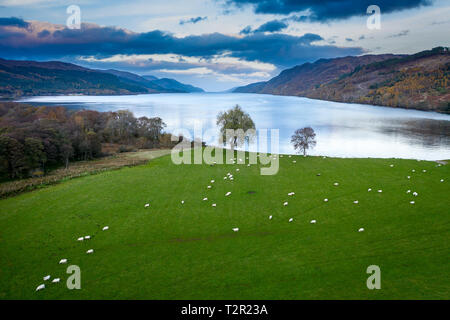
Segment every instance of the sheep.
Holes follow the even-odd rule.
[[[225,180],[228,178],[225,176],[224,179]]]
[[[291,161],[294,163],[296,163],[296,160]]]
[[[212,188],[209,184],[207,187],[207,189],[211,189]]]
[[[228,192],[224,195],[227,196],[228,196],[232,193],[230,192]]]
[[[233,181],[235,179],[232,177],[230,177],[230,181]]]
[[[67,259],[61,259],[59,262],[59,264],[66,264],[67,263]]]
[[[418,196],[418,193],[417,192],[413,192],[413,196]]]
[[[183,200],[182,199],[181,204],[184,204],[186,202]]]
[[[444,179],[441,179],[440,182],[444,182]]]
[[[391,163],[390,167],[394,167],[393,163],[392,165]]]
[[[328,202],[328,199],[326,198],[325,197],[324,202]]]
[[[250,164],[246,165],[249,167],[250,167]]]
[[[270,215],[269,218],[270,221],[272,219],[272,215]]]
[[[424,169],[423,171],[424,173],[428,171]]]
[[[286,206],[288,205],[288,202],[284,202],[283,205]]]
[[[373,190],[370,188],[369,187],[368,192],[371,192]]]
[[[291,155],[287,156],[290,158],[291,158]]]
[[[84,239],[84,237],[80,237],[76,240],[79,241],[83,241]]]
[[[238,173],[240,171],[238,167],[236,170]]]
[[[382,193],[382,190],[380,189],[379,188],[378,193]]]
[[[289,194],[288,192],[288,196],[291,196],[295,194],[294,192],[290,192]]]
[[[209,181],[212,183],[213,183],[216,181],[214,180]]]
[[[310,222],[311,224],[315,224],[316,222],[316,220],[311,220]]]
[[[209,199],[205,197],[204,199],[203,197],[203,201],[207,201]]]
[[[364,228],[360,228],[359,227],[358,232],[363,232],[364,230]]]
[[[213,202],[212,207],[216,207],[216,203],[214,203]]]
[[[147,202],[144,207],[147,208],[150,206],[149,202],[148,204]]]
[[[90,249],[86,251],[87,254],[91,254],[95,251],[92,249]]]
[[[407,190],[406,194],[407,192],[407,194],[411,193],[411,190]]]
[[[338,186],[340,184],[336,182],[335,181],[334,186]]]
[[[88,235],[83,238],[86,240],[88,240],[92,237]]]
[[[412,177],[408,176],[407,175],[407,179],[410,179]]]
[[[235,232],[238,232],[239,230],[239,228],[233,228],[231,229]]]
[[[289,222],[292,222],[293,220],[293,218],[291,218],[290,217]]]
[[[412,169],[412,172],[415,172],[415,169]]]
[[[358,204],[359,202],[360,201],[357,200],[353,201],[354,204]]]
[[[60,282],[60,278],[56,278],[52,280],[52,283],[59,283]]]
[[[45,281],[49,280],[51,276],[49,275],[45,276],[43,278],[44,282]]]
[[[105,231],[109,229],[109,226],[106,226],[102,228],[102,231]]]
[[[39,285],[36,289],[36,291],[39,291],[45,289],[45,284],[43,284]]]
[[[410,204],[415,204],[415,201],[410,201]]]

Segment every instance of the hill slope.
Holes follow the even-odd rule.
[[[129,94],[179,92],[190,92],[201,89],[182,84],[172,79],[172,87],[168,84],[161,85],[156,82],[144,78],[132,73],[115,70],[96,70],[82,67],[74,64],[55,61],[43,62],[12,60],[0,59],[0,96],[13,97],[35,95],[70,94],[101,95],[116,94]]]
[[[411,55],[370,55],[319,60],[314,63],[307,63],[284,71],[269,81],[257,83],[235,89],[235,92],[244,92],[302,96],[312,98],[342,102],[350,102],[430,110],[444,112],[450,112],[450,94],[448,81],[450,64],[450,54],[447,48],[441,47]]]

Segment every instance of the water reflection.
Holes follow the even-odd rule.
[[[270,129],[275,128],[280,130],[280,153],[294,153],[290,141],[290,137],[296,129],[307,126],[313,127],[317,134],[317,145],[311,154],[344,157],[384,157],[411,158],[433,160],[450,158],[450,116],[436,113],[362,105],[330,102],[303,98],[252,94],[216,94],[200,93],[198,94],[167,94],[124,96],[72,96],[34,97],[23,100],[38,105],[64,105],[69,108],[76,109],[86,108],[101,111],[112,111],[129,108],[136,116],[160,116],[167,124],[167,130],[171,131],[177,128],[186,128],[192,131],[195,123],[200,123],[204,130],[212,129],[216,130],[215,120],[217,113],[238,104],[251,115],[258,129]]]

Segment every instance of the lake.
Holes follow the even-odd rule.
[[[100,111],[112,111],[127,109],[133,112],[135,116],[161,117],[167,125],[166,131],[171,132],[178,128],[185,128],[193,132],[195,123],[200,124],[204,130],[217,130],[215,121],[218,113],[239,104],[253,119],[257,129],[279,129],[279,153],[295,153],[289,141],[295,129],[310,126],[316,131],[317,146],[308,154],[341,157],[366,157],[420,159],[429,160],[450,159],[450,116],[438,113],[355,104],[339,103],[296,97],[253,94],[223,93],[191,93],[189,94],[156,94],[117,96],[46,96],[25,98],[19,101],[39,105],[59,105],[75,109],[88,109]]]

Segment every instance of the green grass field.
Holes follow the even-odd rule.
[[[260,176],[259,165],[173,165],[170,156],[163,156],[144,165],[83,177],[0,201],[0,299],[450,299],[450,228],[449,165],[438,166],[435,162],[389,159],[344,159],[313,157],[281,157],[279,174],[272,176]],[[65,283],[67,278],[66,269],[71,263],[81,267],[81,290],[67,290]],[[368,265],[378,265],[381,269],[381,290],[369,290],[366,286]],[[46,274],[63,279],[58,285],[42,279]],[[93,239],[80,242],[76,238],[90,234]],[[35,293],[36,286],[46,282],[46,289]],[[234,175],[234,181],[222,179],[229,172]],[[61,258],[68,258],[68,265],[57,264]],[[418,192],[418,197],[405,193],[409,189]],[[92,248],[96,251],[90,255],[85,252]],[[150,203],[150,208],[144,208],[144,203]],[[101,231],[106,224],[110,230]],[[234,226],[241,230],[233,233]]]

